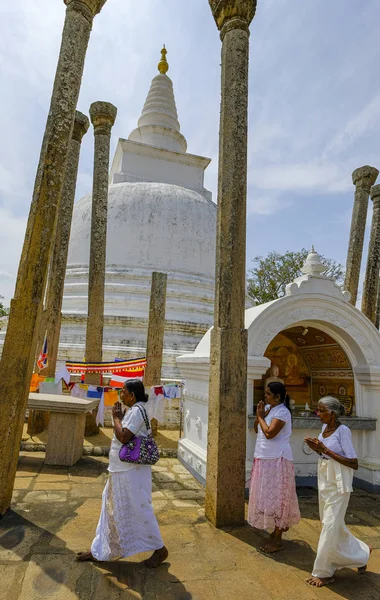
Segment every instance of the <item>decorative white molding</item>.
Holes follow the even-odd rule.
[[[353,374],[351,370],[343,371],[345,370],[327,370],[329,371],[323,370],[317,371],[311,371],[312,378],[316,380],[321,379],[352,379],[354,378]]]
[[[329,332],[336,340],[337,330],[341,330],[343,336],[352,338],[357,344],[357,349],[351,348],[351,354],[355,350],[357,355],[361,352],[369,365],[380,363],[380,337],[372,323],[359,311],[347,303],[337,299],[325,297],[321,295],[306,295],[302,297],[294,297],[286,296],[271,304],[255,319],[251,323],[251,335],[249,335],[249,350],[253,355],[253,351],[259,356],[263,355],[272,339],[281,331],[299,323],[318,322],[322,330]],[[339,339],[343,346],[347,347],[347,343],[343,344]]]

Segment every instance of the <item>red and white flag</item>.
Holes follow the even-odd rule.
[[[117,373],[112,373],[111,378],[109,385],[113,387],[122,388],[125,382],[129,379],[137,379],[142,380],[144,376],[144,368],[139,369],[133,369],[129,370],[117,371]]]
[[[40,371],[48,366],[48,351],[47,334],[45,334],[45,336],[42,348],[37,361],[37,366]]]

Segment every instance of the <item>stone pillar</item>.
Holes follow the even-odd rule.
[[[364,314],[376,325],[377,302],[379,283],[380,259],[380,185],[371,186],[370,192],[373,203],[373,211],[370,240],[368,251],[365,279],[363,289],[363,293],[361,309]]]
[[[160,385],[161,380],[161,374],[163,354],[165,320],[167,281],[167,274],[158,272],[152,272],[152,277],[150,301],[146,353],[147,364],[144,376],[144,386]],[[152,421],[152,428],[154,435],[157,431],[157,422],[154,418]]]
[[[16,284],[15,296],[11,303],[11,308],[0,366],[1,389],[0,396],[0,516],[9,509],[16,469],[36,345],[36,327],[41,310],[51,252],[54,229],[58,210],[58,200],[61,195],[76,107],[80,89],[85,57],[94,16],[101,10],[106,0],[64,0],[67,7],[61,46],[49,112],[44,136],[27,227]]]
[[[375,326],[378,330],[379,329],[380,323],[380,278],[379,281],[377,293],[376,307]]]
[[[94,139],[95,143],[94,156],[92,202],[91,236],[90,253],[88,299],[88,312],[85,357],[87,362],[102,362],[103,325],[104,319],[104,302],[107,232],[107,218],[109,167],[109,162],[111,130],[116,118],[117,110],[112,104],[105,102],[94,102],[90,108],[90,116],[94,129]],[[87,383],[100,384],[100,374],[87,374],[85,379]]]
[[[61,311],[71,226],[77,179],[80,151],[82,139],[89,127],[89,119],[83,113],[76,111],[73,131],[70,144],[70,148],[58,216],[54,246],[48,281],[47,299],[46,303],[48,351],[49,353],[48,366],[43,373],[48,377],[54,377],[55,375],[61,325]]]
[[[249,25],[255,14],[256,0],[208,0],[221,37],[222,43],[222,75],[219,158],[215,305],[214,316],[214,325],[211,335],[207,465],[206,486],[206,516],[217,527],[244,524],[244,510],[246,443],[247,335],[244,325],[246,289],[245,285],[247,152]]]
[[[371,187],[375,182],[379,172],[376,168],[367,165],[359,168],[354,171],[352,175],[353,184],[355,185],[355,193],[347,258],[345,282],[344,288],[351,293],[350,303],[354,306],[356,305],[361,264],[365,231],[367,215],[369,193]]]
[[[53,251],[48,278],[46,308],[41,319],[40,331],[37,347],[37,355],[38,357],[47,329],[48,349],[48,366],[40,373],[48,377],[54,377],[55,375],[61,325],[61,311],[69,242],[73,208],[75,196],[81,141],[89,126],[89,119],[83,114],[76,110],[73,132],[71,139],[68,159],[59,210]],[[32,435],[37,434],[44,430],[48,424],[49,413],[45,411],[30,411],[28,422],[28,433]]]

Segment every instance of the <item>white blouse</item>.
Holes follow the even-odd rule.
[[[284,421],[285,424],[279,433],[273,439],[267,439],[264,434],[259,423],[254,456],[255,458],[266,459],[272,459],[282,457],[290,461],[293,461],[292,451],[290,445],[290,438],[292,433],[291,414],[287,407],[282,403],[274,407],[273,407],[265,418],[265,422],[269,426],[274,418]]]
[[[317,438],[331,451],[337,454],[346,458],[358,458],[352,441],[352,435],[350,429],[346,425],[342,424],[328,437],[324,438],[322,434],[327,426],[325,423],[322,427],[322,431]]]

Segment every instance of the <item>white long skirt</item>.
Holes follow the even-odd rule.
[[[139,465],[127,471],[109,473],[108,479],[102,495],[102,508],[94,539],[91,548],[92,555],[99,561],[115,560],[143,552],[152,551],[162,548],[164,544],[160,533],[158,523],[153,511],[152,502],[152,486],[151,467],[147,465]]]
[[[368,545],[353,536],[347,528],[344,520],[351,493],[339,493],[337,483],[327,479],[328,460],[320,460],[318,468],[318,485],[320,518],[323,526],[318,546],[317,555],[314,565],[312,575],[321,578],[328,578],[333,576],[335,571],[344,568],[358,568],[366,565],[369,559],[370,551]]]

